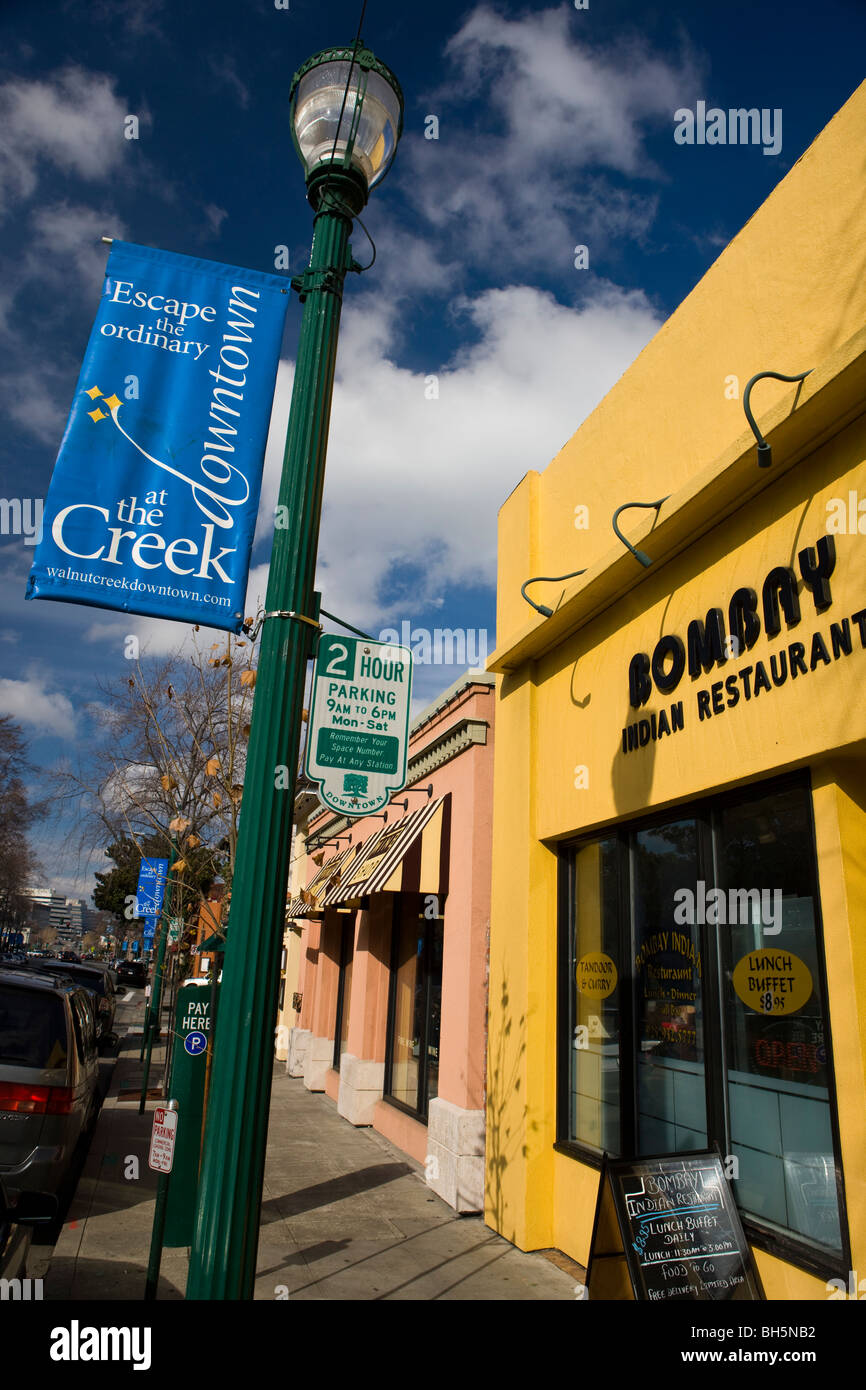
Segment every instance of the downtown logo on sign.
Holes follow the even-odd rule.
[[[346,817],[363,817],[385,806],[394,792],[402,789],[406,782],[413,655],[407,648],[369,640],[323,634],[317,646],[306,752],[306,771],[310,779],[318,784],[321,803]]]
[[[27,586],[27,599],[51,599],[240,631],[269,422],[288,296],[284,278],[115,241],[108,260],[103,296],[89,342],[47,498],[42,531]]]

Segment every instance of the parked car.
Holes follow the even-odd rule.
[[[15,1279],[22,1280],[26,1278],[26,1260],[31,1241],[33,1225],[49,1224],[57,1218],[58,1204],[56,1196],[38,1192],[20,1193],[16,1201],[12,1200],[0,1180],[0,1279],[8,1281]]]
[[[118,963],[117,968],[118,982],[142,987],[146,984],[148,975],[148,968],[145,962],[140,960],[125,960]]]
[[[109,976],[116,992],[118,981],[116,966],[116,962],[105,960],[106,961],[88,960],[87,964],[103,970]]]
[[[86,988],[93,997],[98,1045],[102,1045],[113,1032],[116,1009],[116,999],[114,982],[111,974],[107,969],[96,964],[70,964],[64,961],[47,961],[42,964],[42,969],[53,974],[64,975]]]
[[[89,992],[84,988],[56,973],[0,969],[0,1177],[10,1194],[19,1191],[57,1192],[68,1172],[77,1144],[95,1119],[98,1108],[97,1090],[99,1070],[94,1013]]]

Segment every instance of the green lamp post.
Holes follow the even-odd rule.
[[[348,270],[360,270],[348,244],[354,220],[391,164],[402,129],[403,96],[396,78],[368,49],[357,47],[327,49],[307,61],[294,76],[291,90],[293,139],[305,170],[308,196],[315,213],[310,268],[293,282],[304,305],[273,546],[250,737],[224,965],[216,1025],[215,1048],[187,1292],[189,1299],[226,1300],[252,1298],[258,1241],[289,850],[306,665],[318,625],[314,578],[343,281]]]

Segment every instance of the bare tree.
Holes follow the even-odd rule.
[[[178,853],[172,874],[173,912],[205,897],[201,888],[219,877],[224,880],[229,897],[234,866],[256,669],[258,627],[248,618],[241,636],[228,635],[204,651],[193,637],[193,652],[181,650],[162,660],[138,659],[127,676],[99,687],[102,703],[98,715],[104,737],[96,748],[89,749],[77,772],[61,773],[66,793],[80,799],[84,838],[115,843],[131,839],[142,855]]]
[[[0,925],[7,929],[23,920],[27,907],[24,891],[36,867],[28,839],[28,830],[41,813],[42,807],[29,801],[23,779],[29,769],[26,740],[20,727],[6,714],[0,717]]]

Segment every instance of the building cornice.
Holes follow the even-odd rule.
[[[488,721],[472,717],[467,717],[448,728],[439,736],[409,759],[406,789],[424,780],[441,767],[475,745],[486,745],[489,726]],[[331,822],[310,832],[310,837],[318,841],[338,835],[356,823],[345,817],[336,817]],[[403,792],[395,792],[394,797],[399,798]]]

